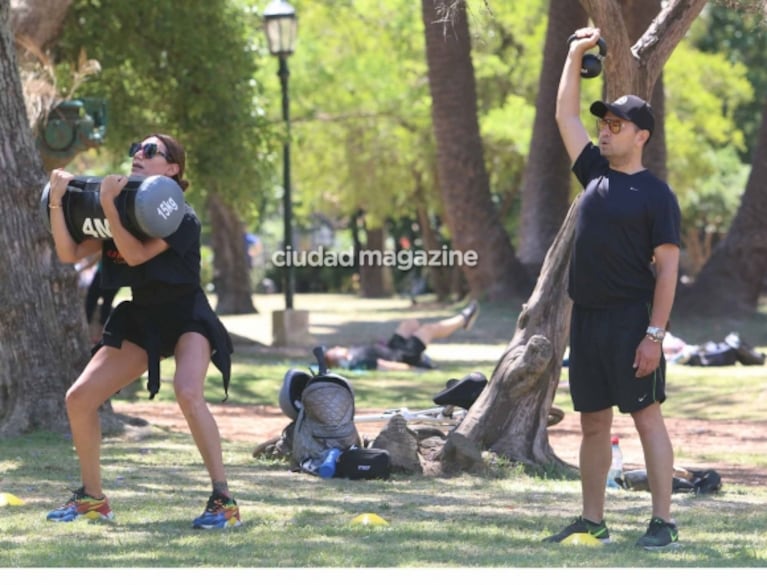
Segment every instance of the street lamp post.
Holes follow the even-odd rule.
[[[297,28],[297,20],[294,8],[284,0],[272,0],[263,13],[264,25],[270,53],[279,58],[279,65],[278,74],[280,79],[282,92],[282,111],[286,134],[283,147],[283,182],[284,190],[283,197],[284,239],[283,246],[287,262],[285,268],[284,284],[285,310],[293,310],[294,278],[292,262],[289,261],[292,247],[292,207],[290,153],[290,143],[291,139],[288,84],[289,74],[287,59],[294,51]]]

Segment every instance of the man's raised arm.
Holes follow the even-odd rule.
[[[596,28],[583,28],[575,32],[576,38],[570,44],[562,73],[558,90],[556,108],[556,120],[566,149],[570,158],[574,162],[591,139],[580,118],[580,85],[581,81],[580,72],[583,55],[590,49],[596,45],[600,37],[600,31]]]

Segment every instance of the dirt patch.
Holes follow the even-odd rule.
[[[674,464],[689,469],[714,469],[722,475],[724,484],[751,486],[767,486],[767,470],[733,463],[745,455],[752,453],[764,453],[767,448],[767,422],[707,421],[692,419],[667,419],[666,422],[678,455]],[[211,404],[210,408],[217,420],[223,440],[250,443],[253,447],[278,435],[290,421],[277,407],[242,405]],[[153,425],[175,431],[187,431],[186,423],[176,403],[154,403],[140,401],[135,403],[113,402],[113,408],[118,413],[143,419]],[[568,463],[577,464],[580,435],[578,416],[568,412],[562,422],[549,429],[550,442],[556,454]],[[644,467],[641,447],[631,417],[616,414],[612,431],[620,437],[626,469],[639,469]],[[358,423],[358,429],[363,436],[375,437],[383,426],[384,422]],[[721,452],[724,444],[732,457],[732,461],[711,461],[707,459],[709,453]],[[357,415],[377,414],[378,411],[358,409]]]

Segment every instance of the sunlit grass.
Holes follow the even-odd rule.
[[[284,462],[251,457],[253,445],[230,440],[224,447],[230,485],[240,504],[244,526],[224,533],[192,531],[191,520],[202,511],[210,487],[198,453],[189,435],[150,426],[141,434],[107,437],[103,445],[104,484],[118,519],[115,525],[47,523],[45,513],[63,502],[80,481],[70,438],[42,432],[0,442],[0,491],[21,496],[26,505],[0,507],[0,568],[63,567],[181,568],[186,567],[239,568],[337,567],[478,568],[692,567],[759,568],[767,567],[767,488],[725,484],[723,493],[712,496],[674,495],[673,507],[684,547],[661,555],[635,549],[634,542],[645,530],[650,506],[650,493],[609,491],[606,516],[615,544],[598,549],[542,545],[540,539],[567,523],[580,509],[580,483],[574,480],[550,480],[526,476],[516,465],[497,465],[488,477],[465,475],[448,478],[395,476],[389,481],[324,480],[289,472]],[[479,370],[489,377],[515,326],[517,313],[513,306],[485,303],[475,329],[457,334],[454,343],[434,344],[433,353],[440,356],[439,370],[417,373],[349,373],[359,408],[426,407],[448,379]],[[762,367],[696,368],[669,366],[669,399],[663,409],[671,417],[745,421],[762,419],[766,387]],[[414,313],[427,318],[453,314],[460,304],[410,309],[406,300],[351,302],[350,298],[319,295],[312,310],[324,333],[316,335],[318,343],[386,336],[400,318]],[[277,406],[279,383],[288,367],[309,367],[311,351],[280,352],[255,344],[238,346],[234,359],[230,403]],[[724,444],[706,457],[762,467],[767,465],[766,453],[733,456]],[[377,513],[390,523],[382,528],[352,526],[350,520],[363,512]],[[767,331],[743,322],[737,330],[754,345],[767,346]],[[173,361],[162,365],[163,387],[155,400],[172,402]],[[223,399],[219,373],[211,368],[205,392],[212,403]],[[145,389],[123,390],[116,400],[146,400]],[[556,392],[555,403],[570,412],[571,402],[565,386]],[[260,311],[279,304],[279,298],[255,298]],[[298,296],[299,307],[309,299]]]

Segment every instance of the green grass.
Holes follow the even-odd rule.
[[[104,484],[118,519],[114,525],[84,523],[56,524],[45,521],[45,513],[68,497],[64,490],[79,486],[77,466],[69,438],[42,432],[0,441],[0,491],[21,496],[26,505],[0,507],[0,568],[68,567],[179,568],[397,567],[402,568],[653,568],[767,568],[767,488],[726,484],[723,492],[714,496],[673,495],[673,508],[684,545],[677,551],[662,553],[639,552],[633,544],[646,528],[651,495],[645,492],[608,492],[607,518],[615,544],[597,549],[543,545],[540,540],[569,521],[580,509],[579,482],[528,477],[513,465],[497,465],[488,477],[464,475],[452,478],[395,476],[389,481],[324,480],[288,472],[284,462],[251,458],[253,444],[226,442],[225,457],[231,487],[240,504],[244,526],[226,533],[192,531],[191,519],[201,512],[208,495],[208,480],[197,451],[187,434],[149,426],[143,433],[105,438],[103,448]],[[446,380],[477,369],[489,375],[515,329],[516,313],[512,307],[486,304],[475,328],[429,350],[439,358],[440,370],[430,372],[350,374],[359,408],[426,407]],[[672,366],[666,415],[704,420],[762,420],[765,389],[764,367],[695,368]],[[456,307],[425,306],[413,312],[403,300],[376,301],[318,296],[311,307],[313,333],[318,343],[368,339],[373,332],[387,334],[391,325],[407,314],[427,317],[451,314]],[[277,405],[277,387],[287,367],[307,367],[312,355],[254,346],[238,346],[230,395],[231,403]],[[699,323],[680,324],[677,334],[693,343],[737,329],[752,345],[767,345],[767,331],[760,316],[752,322],[733,323],[721,334]],[[374,512],[390,523],[385,527],[352,526],[349,521],[362,512]],[[210,369],[207,394],[213,403],[223,398],[218,372]],[[763,451],[748,455],[748,464],[767,467],[767,454]],[[145,390],[121,393],[116,400],[146,400]],[[571,412],[568,393],[560,389],[554,402]],[[266,314],[270,302],[279,305],[279,298],[257,298],[258,309]],[[156,400],[172,401],[172,390],[165,382]],[[172,376],[171,360],[163,364],[163,380]],[[702,339],[686,337],[696,331],[712,331]],[[297,307],[309,306],[311,299],[299,295]]]

